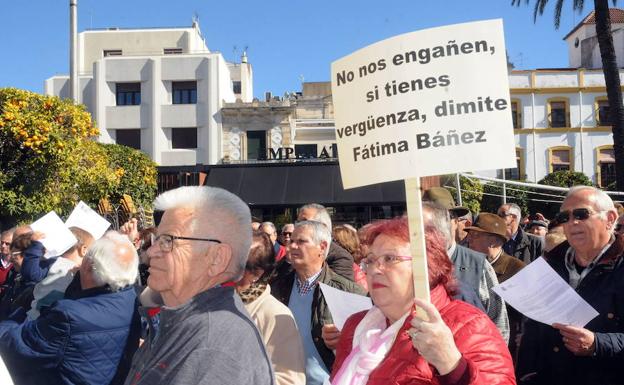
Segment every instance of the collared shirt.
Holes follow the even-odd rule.
[[[322,270],[319,270],[317,273],[302,282],[297,275],[295,275],[297,288],[298,293],[302,296],[304,296],[310,292],[316,286],[317,282]]]
[[[514,256],[514,251],[515,253],[516,246],[519,240],[517,239],[520,232],[519,229],[518,229],[503,246],[503,250],[509,255]]]
[[[7,256],[5,260],[5,256],[0,256],[0,262],[2,266],[2,268],[7,269],[11,264],[9,257]]]
[[[594,260],[579,273],[576,268],[575,263],[575,250],[570,246],[566,252],[565,259],[565,264],[567,269],[569,273],[569,285],[574,289],[576,289],[580,283],[591,271],[597,264],[601,259],[606,251],[611,246],[615,239],[612,235],[610,240],[603,248]]]

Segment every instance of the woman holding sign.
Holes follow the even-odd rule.
[[[366,270],[368,287],[375,306],[368,311],[355,314],[345,323],[337,349],[331,384],[336,385],[367,384],[515,384],[514,370],[507,346],[495,326],[485,314],[468,304],[451,298],[457,289],[452,266],[441,236],[435,231],[427,231],[426,244],[431,303],[414,299],[412,277],[408,222],[406,217],[376,222],[368,229],[365,242],[369,245],[368,253],[361,263]],[[427,321],[415,317],[415,306],[422,308],[427,315]]]

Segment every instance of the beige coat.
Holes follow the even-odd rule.
[[[270,294],[270,286],[254,301],[244,306],[257,326],[267,350],[269,358],[273,365],[277,385],[305,385],[306,381],[305,374],[305,360],[302,342],[293,315],[289,309]]]

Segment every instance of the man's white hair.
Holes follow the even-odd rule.
[[[514,215],[515,215],[518,220],[522,218],[521,210],[520,206],[515,203],[505,203],[499,207],[499,212],[501,207],[507,206],[508,208],[508,210],[506,210]]]
[[[580,192],[588,191],[592,194],[590,199],[593,203],[596,209],[600,212],[600,217],[606,220],[608,211],[613,211],[617,213],[613,200],[603,191],[599,189],[592,186],[578,185],[570,188],[566,195],[565,199],[567,199],[571,196]]]
[[[264,222],[262,222],[260,228],[267,227],[269,227],[272,231],[272,233],[276,233],[277,231],[276,227],[275,226],[272,222],[268,221]]]
[[[129,240],[127,236],[114,231],[108,231],[103,237],[93,243],[85,255],[83,263],[87,261],[90,263],[94,280],[98,286],[108,285],[113,291],[117,291],[136,282],[138,275],[138,256],[135,247]],[[130,253],[129,257],[126,253]]]
[[[329,251],[329,247],[331,243],[332,236],[330,231],[325,224],[318,221],[305,220],[307,221],[300,221],[295,224],[295,229],[302,227],[306,227],[312,229],[312,240],[316,246],[320,245],[322,241],[325,241],[327,246],[324,253],[324,257],[326,258]]]
[[[443,237],[445,242],[445,246],[447,249],[453,245],[454,237],[451,233],[451,225],[449,211],[445,208],[436,203],[428,201],[422,202],[423,210],[423,214],[429,214],[424,216],[424,228],[430,227],[436,229]]]
[[[221,188],[204,186],[185,186],[165,192],[157,197],[154,203],[154,209],[164,211],[182,208],[190,209],[196,212],[189,230],[190,234],[181,234],[185,236],[203,238],[208,237],[217,239],[231,248],[232,252],[232,259],[230,266],[233,270],[233,279],[238,281],[244,272],[251,243],[251,216],[249,208],[239,197]],[[207,234],[201,223],[210,223],[214,233]]]
[[[315,214],[314,218],[309,218],[307,219],[323,223],[331,231],[332,227],[332,223],[331,218],[326,208],[319,204],[315,203],[311,203],[303,206],[299,209],[301,211],[307,209],[312,209],[316,210],[316,214]]]

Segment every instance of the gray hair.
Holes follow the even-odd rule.
[[[325,241],[327,245],[324,255],[325,259],[327,256],[329,251],[329,247],[331,243],[332,237],[330,230],[322,223],[318,221],[311,221],[307,220],[295,223],[295,229],[302,227],[307,227],[312,229],[312,240],[316,245],[320,245],[322,241]]]
[[[590,199],[593,203],[598,211],[600,211],[600,216],[602,219],[606,219],[606,211],[616,211],[615,206],[612,199],[603,191],[592,186],[577,185],[570,188],[564,200],[577,193],[583,191],[589,191],[592,195],[593,199]]]
[[[261,223],[260,228],[267,227],[271,228],[272,232],[275,233],[277,232],[276,226],[271,222],[270,221],[266,221]]]
[[[84,260],[90,262],[94,281],[99,285],[108,285],[113,291],[117,291],[135,282],[138,276],[138,256],[135,248],[126,235],[121,234],[115,231],[108,231],[103,237],[93,243],[85,255]],[[128,250],[121,250],[124,248]]]
[[[315,221],[323,223],[331,232],[332,227],[332,223],[331,218],[326,208],[319,204],[315,203],[311,203],[303,206],[299,209],[301,211],[307,209],[313,209],[317,211],[314,217],[309,219]]]
[[[499,211],[502,206],[508,206],[509,208],[509,212],[515,215],[517,219],[521,219],[522,217],[521,210],[520,206],[515,203],[505,203],[499,207]]]
[[[209,235],[230,246],[232,253],[232,260],[230,264],[234,269],[232,278],[236,281],[243,275],[251,243],[251,216],[249,208],[239,197],[221,188],[204,186],[186,186],[164,192],[157,197],[154,203],[155,209],[164,211],[182,208],[191,209],[197,213],[194,217],[190,227],[191,234],[185,236],[207,236],[208,234],[202,234],[203,229],[200,225],[215,218],[213,226],[215,233]]]
[[[424,228],[430,227],[436,229],[443,237],[445,242],[445,246],[447,249],[454,243],[454,238],[451,232],[451,224],[449,212],[447,209],[433,202],[427,201],[422,202],[424,222]]]

